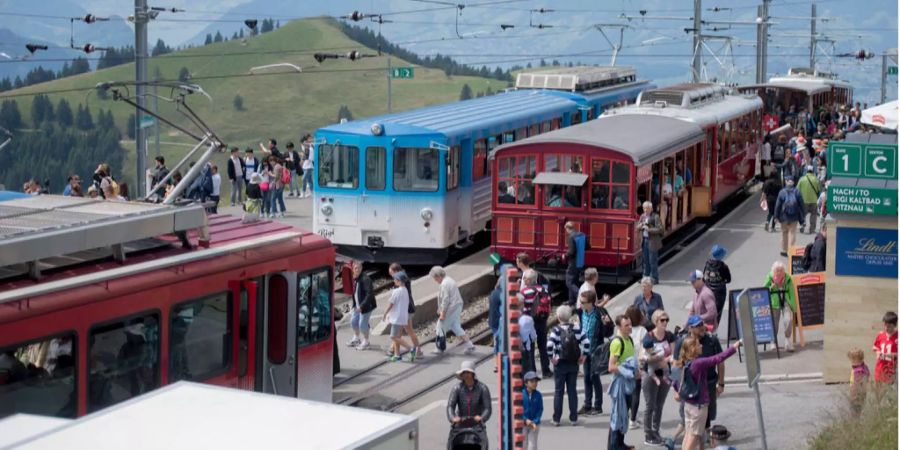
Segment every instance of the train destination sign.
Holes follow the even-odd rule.
[[[830,142],[828,146],[828,169],[834,177],[850,177],[897,180],[897,145],[854,144],[838,142]]]
[[[898,215],[897,205],[898,193],[896,189],[839,186],[833,184],[828,190],[828,200],[829,210],[838,213],[845,213],[879,215]]]

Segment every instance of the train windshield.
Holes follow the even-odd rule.
[[[318,148],[318,183],[320,187],[347,189],[357,189],[359,182],[358,178],[359,156],[359,151],[357,147],[341,145],[320,144]]]
[[[393,187],[395,191],[430,192],[437,191],[439,182],[439,150],[428,148],[403,148],[399,147],[394,149],[393,162]]]

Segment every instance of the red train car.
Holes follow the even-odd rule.
[[[663,220],[667,236],[698,217],[708,216],[721,201],[741,189],[753,176],[761,138],[761,101],[758,97],[729,95],[722,87],[706,84],[683,84],[643,92],[635,105],[616,109],[593,121],[498,147],[491,155],[497,177],[493,186],[493,218],[492,249],[504,259],[512,260],[518,252],[527,252],[548,275],[560,277],[564,273],[565,233],[563,225],[570,220],[586,235],[585,265],[598,268],[605,281],[628,282],[640,264],[640,242],[637,225],[642,202],[650,200]]]
[[[81,416],[180,379],[331,402],[333,339],[332,306],[334,248],[325,238],[279,223],[266,221],[248,224],[232,216],[206,216],[201,207],[178,208],[122,202],[100,202],[90,199],[43,196],[0,203],[0,315],[0,417],[19,412],[66,417]]]

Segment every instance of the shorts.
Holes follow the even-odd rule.
[[[355,330],[358,329],[364,333],[368,332],[370,328],[369,319],[371,312],[366,313],[362,313],[358,312],[356,308],[353,308],[351,316],[351,328]]]
[[[401,337],[406,325],[403,325],[391,324],[390,329],[390,337],[392,338],[396,338]]]
[[[705,431],[705,427],[708,410],[707,405],[694,405],[690,403],[685,403],[684,409],[685,417],[685,433],[687,433],[698,436],[703,436]]]
[[[466,335],[461,325],[461,309],[447,314],[445,316],[445,320],[438,320],[437,325],[437,329],[441,331],[445,334],[452,331],[458,338]]]

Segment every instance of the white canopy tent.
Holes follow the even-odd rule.
[[[879,127],[888,130],[897,131],[898,127],[898,101],[896,100],[863,110],[861,114],[861,122],[866,125]]]

